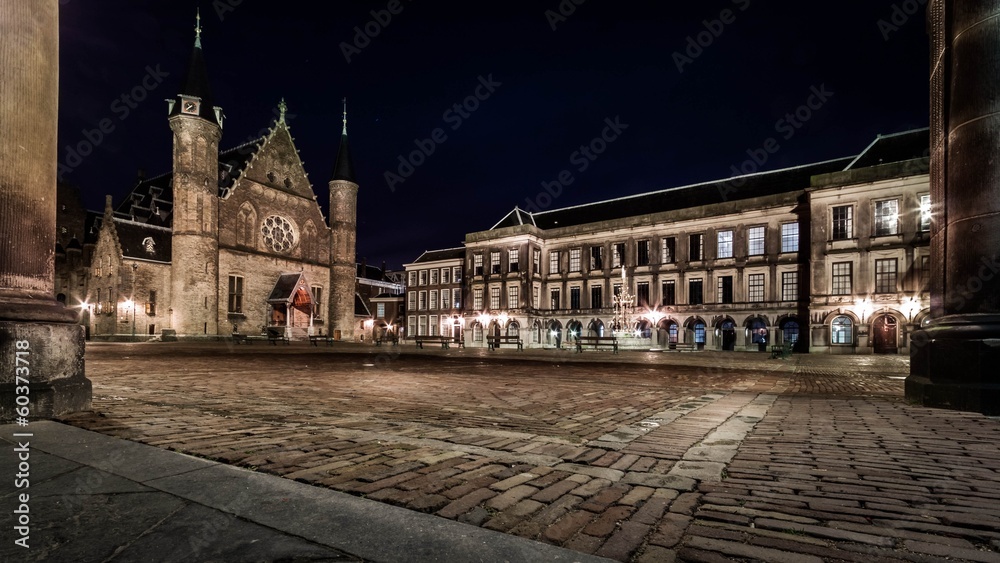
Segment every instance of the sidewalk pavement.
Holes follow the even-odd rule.
[[[51,421],[34,421],[26,427],[0,425],[3,453],[0,457],[0,474],[6,482],[0,501],[4,515],[0,561],[124,562],[129,561],[274,561],[295,562],[358,561],[512,561],[593,562],[608,560],[337,492],[111,437]],[[16,490],[11,487],[19,470],[16,448],[26,442],[29,486]],[[27,512],[27,548],[14,543],[23,537],[16,528],[19,513]],[[31,437],[14,437],[15,433],[31,433]],[[27,503],[21,503],[21,494],[28,494]]]

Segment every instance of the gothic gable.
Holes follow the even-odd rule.
[[[308,199],[314,199],[314,193],[290,133],[286,124],[279,122],[273,128],[271,134],[266,137],[250,162],[245,173],[241,179],[247,179],[267,187]],[[239,189],[239,181],[235,189]]]

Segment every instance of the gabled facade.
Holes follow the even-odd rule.
[[[361,335],[368,310],[358,312],[355,255],[357,191],[346,130],[346,111],[336,167],[329,185],[330,225],[323,216],[285,119],[286,103],[279,104],[280,115],[264,137],[229,150],[219,152],[224,113],[212,103],[199,32],[189,66],[177,98],[168,101],[168,121],[174,136],[173,172],[139,182],[117,211],[106,208],[94,254],[96,263],[91,268],[87,302],[95,305],[92,335],[155,334],[185,338],[216,337],[237,332],[256,335],[266,327],[282,327],[289,338],[304,338],[309,334],[329,334],[338,339],[353,340]],[[287,295],[274,295],[293,279],[297,288]]]

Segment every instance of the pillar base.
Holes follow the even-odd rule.
[[[84,328],[76,324],[21,321],[0,321],[0,423],[13,421],[22,415],[15,410],[19,407],[18,398],[25,395],[23,391],[24,382],[15,379],[19,376],[28,380],[27,406],[29,419],[48,419],[80,411],[91,410],[92,384],[85,376],[84,365]]]
[[[1000,354],[1000,315],[972,314],[941,317],[912,334],[910,375],[905,382],[905,394],[908,401],[930,407],[982,413],[988,415],[1000,415]]]

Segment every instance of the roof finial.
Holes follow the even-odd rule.
[[[342,135],[347,135],[347,100],[345,96],[342,101],[343,101],[343,128]]]
[[[200,23],[200,6],[198,9],[197,7],[196,22],[195,32],[196,31],[195,45],[197,48],[201,48],[201,44],[200,37],[202,29]]]
[[[278,105],[279,113],[279,121],[278,119],[279,124],[285,124],[285,116],[287,109],[287,105],[283,97]]]

